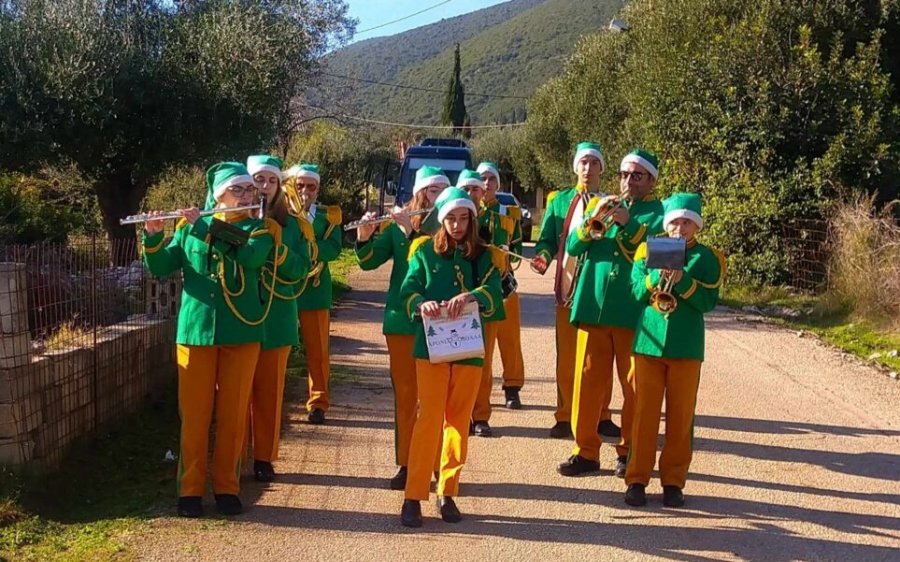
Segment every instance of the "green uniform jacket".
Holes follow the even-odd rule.
[[[493,316],[503,307],[499,272],[493,261],[490,252],[484,250],[474,262],[467,261],[457,249],[450,258],[443,258],[435,252],[432,239],[423,237],[417,240],[412,252],[408,271],[400,292],[408,317],[417,323],[414,350],[414,357],[420,359],[429,359],[423,324],[416,315],[417,307],[425,301],[444,301],[466,292],[471,292],[481,308],[483,320]],[[458,361],[453,363],[479,366],[483,366],[483,359],[477,358]],[[485,327],[482,321],[482,333]]]
[[[376,269],[391,259],[393,260],[383,321],[383,334],[398,335],[414,335],[416,331],[416,325],[406,312],[404,304],[400,297],[400,289],[407,273],[412,241],[406,237],[403,231],[395,222],[391,221],[380,233],[376,233],[371,239],[361,244],[357,244],[356,253],[361,270],[368,271]]]
[[[163,232],[143,236],[144,262],[152,274],[165,277],[179,270],[183,270],[183,293],[177,328],[176,342],[183,345],[204,346],[232,345],[264,341],[264,318],[266,303],[259,290],[260,270],[273,247],[273,238],[261,220],[246,218],[231,224],[252,234],[247,244],[235,252],[224,242],[214,240],[211,247],[208,241],[208,232],[212,217],[202,217],[193,225],[181,220],[174,235],[167,245]],[[234,308],[250,325],[239,319],[229,305],[229,301]],[[223,279],[226,284],[230,297],[223,291]]]
[[[265,323],[266,331],[262,348],[266,350],[286,346],[298,345],[299,341],[297,298],[305,286],[306,278],[310,268],[309,244],[303,239],[297,217],[288,216],[286,225],[282,228],[275,220],[267,219],[270,232],[280,228],[280,243],[275,235],[278,244],[263,268],[264,294],[263,298],[268,300],[272,286],[273,267],[277,260],[277,267],[274,271],[276,276],[273,300],[270,311]]]
[[[547,209],[544,213],[544,218],[541,222],[541,232],[534,246],[534,255],[546,257],[548,264],[556,259],[556,255],[559,250],[560,243],[566,243],[563,237],[569,234],[563,231],[563,225],[566,221],[566,216],[569,212],[569,206],[577,193],[588,193],[581,185],[550,193],[547,197]]]
[[[668,315],[661,314],[648,305],[654,287],[658,286],[660,275],[659,270],[646,270],[646,244],[642,244],[637,251],[631,278],[633,295],[643,306],[636,330],[633,353],[663,358],[704,360],[705,328],[703,315],[715,307],[726,272],[725,255],[693,240],[687,244],[685,271],[680,282],[675,285],[672,292],[676,297],[678,304],[676,309]]]
[[[575,290],[570,321],[576,326],[581,323],[635,329],[642,305],[631,296],[631,273],[635,251],[648,236],[655,236],[662,232],[663,208],[660,201],[650,196],[643,200],[634,202],[629,206],[630,220],[624,225],[614,224],[603,239],[593,240],[589,237],[588,218],[567,238],[567,252],[584,260]],[[589,215],[601,198],[595,196],[589,203],[585,215]]]
[[[342,245],[340,223],[341,225],[341,212],[338,206],[317,206],[313,227],[318,248],[317,262],[324,262],[324,267],[319,275],[310,279],[296,303],[299,311],[331,309],[333,297],[332,280],[328,263],[338,258],[340,254]]]
[[[480,233],[486,233],[482,238],[493,246],[509,246],[514,230],[514,224],[511,218],[482,209],[478,217]],[[502,281],[503,276],[512,271],[508,255],[496,248],[489,248],[493,263],[497,268]],[[485,321],[500,321],[505,320],[505,310],[501,307],[496,307],[493,315],[485,315]]]

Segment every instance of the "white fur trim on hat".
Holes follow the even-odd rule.
[[[637,164],[646,169],[654,178],[658,178],[659,171],[651,162],[639,155],[635,154],[629,154],[624,157],[620,166],[620,171],[625,171],[626,164],[632,163]]]
[[[471,199],[460,197],[462,198],[455,199],[448,201],[442,205],[438,212],[438,219],[441,223],[451,211],[461,208],[467,208],[475,215],[477,215],[477,210],[474,203]]]
[[[702,229],[703,225],[702,217],[694,211],[687,209],[677,209],[669,212],[664,215],[664,229],[668,227],[668,226],[673,220],[681,218],[686,218],[695,223],[698,227],[698,229]]]
[[[223,182],[215,187],[213,192],[214,198],[218,201],[230,186],[245,184],[251,186],[256,186],[252,176],[248,175],[237,175],[239,176],[234,176]]]
[[[283,179],[283,175],[281,170],[278,167],[266,164],[267,165],[253,166],[248,166],[248,170],[251,176],[255,176],[257,173],[266,172],[272,173],[276,175],[281,179]]]
[[[312,171],[300,168],[302,169],[295,170],[294,177],[299,178],[309,178],[314,179],[317,183],[321,183],[321,179],[319,174]]]
[[[436,175],[424,178],[423,178],[415,183],[413,189],[413,195],[417,194],[421,190],[433,185],[438,185],[443,184],[444,187],[448,187],[452,184],[446,175]]]
[[[479,179],[473,178],[469,178],[462,181],[461,183],[456,186],[460,188],[470,186],[476,186],[482,188],[480,189],[485,189],[485,182]]]
[[[599,160],[601,165],[601,173],[606,170],[605,161],[601,152],[595,149],[582,149],[577,152],[573,161],[573,171],[577,174],[577,167],[578,163],[583,157],[587,156],[591,156]]]
[[[487,164],[481,163],[476,170],[480,174],[488,173],[494,176],[499,182],[500,177],[499,171],[493,166]]]

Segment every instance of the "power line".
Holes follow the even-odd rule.
[[[407,85],[390,83],[373,80],[323,72],[322,75],[336,78],[356,81],[398,88],[445,94],[444,90]],[[491,94],[474,93],[466,91],[464,95],[468,96],[485,97],[503,99],[512,99],[527,100],[530,98],[523,96],[497,95]]]
[[[392,21],[369,28],[362,30],[356,31],[356,34],[362,34],[367,32],[385,27],[392,24],[400,22],[441,6],[450,3],[451,0],[445,0],[437,4],[414,13]]]
[[[408,124],[391,122],[369,119],[341,113],[340,117],[351,120],[373,124],[392,126],[416,129],[432,129],[436,130],[461,129],[470,129],[474,130],[483,129],[491,129],[526,125],[526,122],[519,122],[507,124],[475,125],[477,126],[457,127],[452,125],[442,126],[428,125]]]

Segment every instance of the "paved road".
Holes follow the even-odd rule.
[[[741,560],[774,562],[800,560],[900,560],[900,384],[807,337],[718,310],[708,318],[707,353],[699,396],[694,459],[686,491],[687,507],[677,510],[662,508],[658,481],[649,486],[650,505],[642,509],[629,508],[622,502],[624,483],[610,474],[616,455],[610,446],[601,451],[602,475],[575,479],[558,477],[554,466],[568,456],[572,443],[547,438],[552,421],[554,350],[551,280],[526,271],[521,276],[527,385],[522,394],[526,409],[514,412],[498,408],[492,420],[498,437],[472,440],[459,502],[466,519],[456,526],[439,521],[433,504],[423,505],[426,526],[416,531],[400,527],[398,515],[403,493],[387,489],[387,478],[393,474],[392,396],[380,323],[388,268],[352,277],[353,291],[337,311],[332,334],[336,380],[333,387],[334,403],[327,426],[308,426],[298,401],[289,410],[276,483],[266,487],[246,480],[244,494],[251,509],[235,520],[186,521],[168,517],[153,521],[151,532],[130,540],[141,559],[150,560],[611,560]],[[492,402],[503,403],[498,381]]]

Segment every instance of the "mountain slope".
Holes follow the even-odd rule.
[[[390,37],[360,42],[334,54],[329,61],[329,72],[385,82],[410,85],[443,91],[452,72],[454,44],[460,42],[463,80],[468,93],[466,101],[473,124],[517,121],[524,117],[525,99],[480,97],[473,93],[527,97],[541,84],[558,73],[582,35],[599,31],[624,4],[626,0],[515,0],[510,2],[447,20]],[[369,118],[413,123],[438,124],[442,109],[443,94],[371,84],[358,83],[355,95],[345,101],[357,115]],[[331,79],[345,86],[347,82],[341,79]]]

